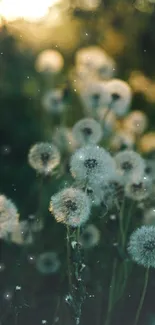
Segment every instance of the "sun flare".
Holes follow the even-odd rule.
[[[7,20],[14,20],[18,18],[24,18],[24,19],[32,21],[37,20],[42,18],[48,13],[48,9],[52,6],[61,1],[59,0],[43,0],[39,1],[33,0],[2,0],[0,3],[0,18],[1,16],[3,17]]]

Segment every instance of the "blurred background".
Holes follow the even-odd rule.
[[[50,196],[65,185],[71,183],[71,178],[67,171],[64,177],[53,177],[52,181],[46,180],[42,187],[40,179],[27,163],[29,148],[35,143],[41,141],[51,141],[53,129],[60,126],[60,121],[54,117],[46,115],[42,107],[42,97],[47,89],[58,88],[64,91],[67,108],[64,118],[66,127],[72,127],[77,120],[82,117],[82,105],[76,93],[76,86],[72,87],[71,79],[74,74],[75,54],[80,48],[92,45],[97,45],[104,49],[115,61],[117,67],[116,76],[128,82],[132,88],[134,95],[131,110],[141,110],[149,117],[149,131],[155,131],[155,4],[146,0],[45,0],[41,1],[29,0],[0,0],[0,154],[0,192],[13,200],[20,212],[21,221],[35,214],[39,207],[40,213],[46,215],[46,224],[42,232],[36,235],[36,240],[34,246],[21,246],[1,239],[0,246],[1,250],[0,279],[0,325],[33,325],[46,324],[71,325],[75,323],[70,316],[69,308],[66,302],[68,290],[67,277],[63,276],[65,269],[66,248],[64,244],[66,236],[64,226],[56,224],[49,214],[47,209]],[[104,325],[103,316],[106,311],[106,298],[108,294],[109,273],[111,269],[110,254],[105,242],[97,252],[92,251],[88,259],[91,270],[87,270],[86,279],[90,298],[85,304],[81,324]],[[143,282],[143,269],[136,269],[134,275],[130,278],[125,297],[121,300],[121,307],[116,308],[112,325],[132,325],[132,320],[134,316],[140,294],[140,289]],[[47,250],[56,250],[61,258],[62,268],[58,274],[46,277],[36,272],[34,265],[36,255]],[[155,325],[154,293],[155,283],[153,270],[140,325]],[[41,52],[48,49],[57,51],[63,56],[56,59],[54,66],[56,70],[52,76],[42,72],[40,66],[36,60]],[[110,220],[105,236],[109,236],[115,225]],[[100,291],[101,283],[97,282],[103,271],[102,286],[104,293]],[[97,268],[97,262],[101,264],[104,259],[103,268]],[[61,66],[61,58],[63,58],[62,69]],[[98,294],[93,294],[97,288]]]

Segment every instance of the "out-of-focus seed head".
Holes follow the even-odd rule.
[[[115,155],[115,160],[118,171],[126,179],[127,179],[133,175],[136,175],[140,177],[144,174],[145,165],[143,160],[141,156],[137,153],[131,150],[125,150],[120,152]]]
[[[19,215],[17,211],[17,209],[13,202],[4,195],[0,195],[0,238],[1,238],[5,237],[8,233],[13,231],[14,228],[18,225],[19,219]]]
[[[155,267],[155,227],[153,226],[142,226],[135,231],[131,234],[128,247],[128,251],[130,255],[132,260],[136,262],[137,264],[142,265],[147,268],[151,267]]]
[[[100,7],[101,1],[102,0],[76,0],[75,3],[76,8],[80,9],[81,10],[87,11],[91,11],[91,12],[97,9],[98,9],[99,5]]]
[[[138,146],[141,152],[146,153],[152,153],[150,152],[155,151],[155,132],[151,132],[144,134],[139,140]]]
[[[45,275],[47,275],[55,273],[59,270],[61,264],[57,254],[58,253],[54,252],[50,251],[52,252],[45,252],[39,255],[36,259],[36,261],[35,266],[37,270],[41,273]]]
[[[90,81],[83,84],[81,86],[79,90],[79,95],[84,108],[85,112],[87,115],[95,118],[96,117],[96,113],[99,108],[104,107],[107,101],[108,101],[107,92],[105,92],[105,83],[100,81],[92,80],[94,81],[90,83]]]
[[[148,176],[153,180],[151,181],[155,182],[155,160],[153,159],[146,159],[145,162],[145,171],[144,169],[146,176]]]
[[[6,236],[6,240],[7,240],[17,245],[29,245],[33,244],[33,238],[31,230],[27,221],[20,221],[18,225],[14,228],[12,232],[10,233],[8,239]]]
[[[67,225],[74,227],[78,227],[85,223],[88,219],[90,214],[90,202],[88,196],[82,190],[73,188],[68,188],[63,190],[51,197],[50,205],[49,209],[51,213],[53,213],[54,216],[57,222],[61,222]]]
[[[45,93],[42,99],[42,107],[48,112],[52,114],[61,114],[65,109],[64,94],[62,89],[52,89],[54,90],[50,90]]]
[[[107,103],[109,107],[113,110],[118,117],[121,117],[125,115],[128,111],[129,110],[132,98],[132,92],[130,87],[126,82],[119,79],[112,79],[105,84],[105,91],[107,94],[108,101]]]
[[[75,61],[76,65],[83,66],[92,71],[96,72],[98,76],[99,77],[103,79],[109,79],[113,77],[115,70],[115,63],[113,59],[101,48],[97,46],[88,46],[90,47],[83,48],[79,50],[76,54]]]
[[[155,207],[151,207],[149,208],[144,211],[143,224],[148,225],[154,225],[155,227]]]
[[[115,162],[114,160],[106,150],[97,146],[87,146],[79,149],[72,155],[70,163],[70,168],[72,176],[77,180],[81,181],[85,184],[96,182],[96,180],[104,179],[108,179],[111,173],[114,172],[115,168]]]
[[[56,74],[60,72],[63,68],[64,64],[64,60],[62,56],[58,51],[49,49],[49,50],[42,51],[38,56],[35,63],[35,67],[37,71],[38,72],[46,74]]]
[[[113,136],[110,141],[110,148],[115,151],[127,149],[133,149],[135,143],[135,139],[134,135],[124,130],[118,130]]]
[[[58,148],[62,153],[68,152],[72,152],[77,148],[77,144],[76,140],[78,139],[74,139],[72,132],[72,130],[68,128],[64,127],[60,127],[56,129],[53,135],[53,139],[52,137],[53,142]]]
[[[97,122],[93,119],[89,118],[85,118],[77,122],[74,126],[72,132],[73,132],[73,136],[76,140],[79,145],[85,145],[96,144],[101,140],[102,136],[102,129],[99,123]]]
[[[132,133],[136,135],[141,135],[146,129],[148,125],[148,119],[145,113],[142,112],[137,110],[130,113],[124,120],[124,126],[125,130],[127,130]]]
[[[47,175],[52,173],[53,169],[59,165],[60,161],[60,154],[56,146],[51,143],[43,142],[42,143],[38,143],[32,146],[29,152],[28,157],[28,161],[31,167],[33,168],[39,173]]]
[[[86,226],[82,233],[80,237],[80,242],[83,248],[87,249],[91,248],[95,246],[99,243],[100,237],[100,233],[96,226],[92,224],[88,224],[90,225]]]
[[[133,174],[132,178],[127,183],[125,188],[125,192],[126,196],[136,201],[140,201],[145,200],[148,196],[149,198],[152,188],[152,183],[149,177],[144,176],[140,177],[135,174],[135,175]]]

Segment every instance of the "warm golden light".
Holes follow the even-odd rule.
[[[31,0],[2,0],[0,3],[0,16],[4,17],[5,19],[10,21],[19,18],[23,18],[27,20],[34,21],[42,18],[48,13],[48,9],[52,6],[60,2],[60,0],[43,0],[39,1]]]

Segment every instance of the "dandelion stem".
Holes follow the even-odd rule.
[[[144,301],[146,293],[147,287],[149,276],[149,268],[147,268],[145,274],[144,284],[142,293],[141,297],[137,311],[134,323],[134,325],[137,325],[141,311]]]
[[[115,281],[116,269],[117,265],[117,261],[115,258],[113,265],[113,269],[111,281],[110,286],[109,297],[108,304],[108,308],[107,317],[105,323],[105,325],[109,325],[111,321],[111,317],[113,306],[113,301],[115,286]]]
[[[70,258],[71,254],[70,247],[70,229],[68,225],[66,226],[67,228],[67,258],[68,274],[68,280],[70,293],[72,296],[72,274],[71,267]]]

